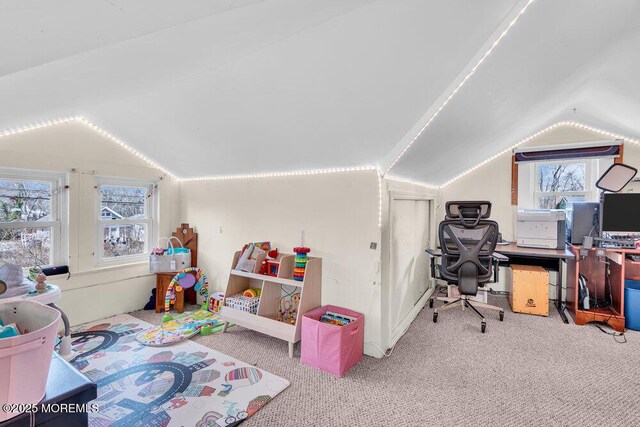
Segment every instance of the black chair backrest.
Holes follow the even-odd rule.
[[[439,224],[439,236],[442,253],[442,262],[440,266],[440,276],[447,281],[458,284],[460,294],[471,295],[476,295],[478,285],[486,283],[491,280],[493,265],[492,255],[496,247],[499,229],[496,221],[488,220],[491,210],[491,203],[487,201],[466,201],[462,202],[446,202],[446,219]]]

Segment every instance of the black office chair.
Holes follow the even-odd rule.
[[[482,318],[481,330],[484,334],[486,328],[486,322],[484,317],[476,308],[485,308],[498,311],[500,320],[504,320],[504,310],[500,307],[474,301],[470,301],[470,297],[477,296],[478,288],[489,282],[497,282],[499,269],[497,263],[509,259],[504,256],[494,252],[497,244],[499,227],[496,222],[488,219],[491,212],[491,202],[485,201],[451,201],[446,203],[446,219],[439,224],[440,251],[427,250],[431,261],[431,271],[432,277],[444,280],[449,284],[456,285],[460,294],[460,298],[438,297],[430,299],[430,307],[433,307],[434,300],[445,301],[444,305],[434,310],[433,318],[434,324],[438,319],[438,313],[457,306],[470,308]],[[439,274],[436,275],[436,258],[441,257],[441,263],[437,265]]]

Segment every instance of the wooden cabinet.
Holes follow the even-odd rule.
[[[568,261],[567,270],[567,307],[577,325],[583,325],[590,322],[603,322],[608,324],[617,331],[621,332],[625,331],[624,302],[624,278],[637,278],[640,274],[640,268],[633,261],[625,260],[627,253],[640,254],[640,250],[609,248],[603,249],[604,255],[598,256],[595,249],[591,249],[587,256],[580,257],[578,245],[572,248],[577,259]],[[584,275],[587,280],[590,298],[610,300],[611,304],[601,307],[597,307],[592,303],[589,310],[581,309],[578,300],[579,291],[578,280],[580,274]]]
[[[156,304],[155,309],[156,313],[164,312],[165,297],[169,284],[178,272],[167,272],[165,273],[156,273]],[[176,292],[176,301],[174,307],[178,313],[183,313],[185,301],[189,304],[196,304],[197,302],[196,297],[198,296],[192,287],[181,292]]]

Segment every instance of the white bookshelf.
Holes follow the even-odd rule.
[[[277,277],[258,274],[260,268],[265,255],[258,256],[254,272],[245,272],[234,269],[241,255],[241,251],[237,251],[234,256],[225,293],[225,298],[244,291],[249,288],[261,288],[261,296],[256,315],[225,306],[222,307],[220,316],[224,323],[223,333],[227,331],[228,324],[232,323],[288,342],[288,349],[289,357],[293,357],[294,344],[300,340],[301,332],[301,319],[303,314],[320,306],[321,301],[322,259],[315,257],[309,257],[303,282],[293,280],[293,271],[295,263],[295,255],[281,254],[277,257],[280,265]],[[288,292],[294,291],[293,287],[299,288],[300,298],[296,321],[294,325],[276,320],[278,309],[277,301],[282,297],[281,286]]]

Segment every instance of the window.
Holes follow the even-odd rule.
[[[149,250],[150,244],[155,235],[155,209],[154,184],[131,181],[120,181],[98,180],[98,194],[98,264],[133,262],[144,259]]]
[[[63,230],[65,223],[66,212],[63,193],[64,174],[37,173],[28,171],[0,171],[0,260],[18,264],[24,267],[37,266],[47,266],[66,263],[64,235]]]
[[[535,201],[538,208],[545,209],[564,209],[568,203],[582,201],[586,201],[587,197],[587,184],[586,180],[587,166],[585,162],[542,162],[536,164]]]
[[[519,168],[519,209],[570,209],[572,204],[576,202],[583,202],[598,201],[598,191],[594,184],[603,160],[595,159],[577,159],[573,160],[523,162]]]

